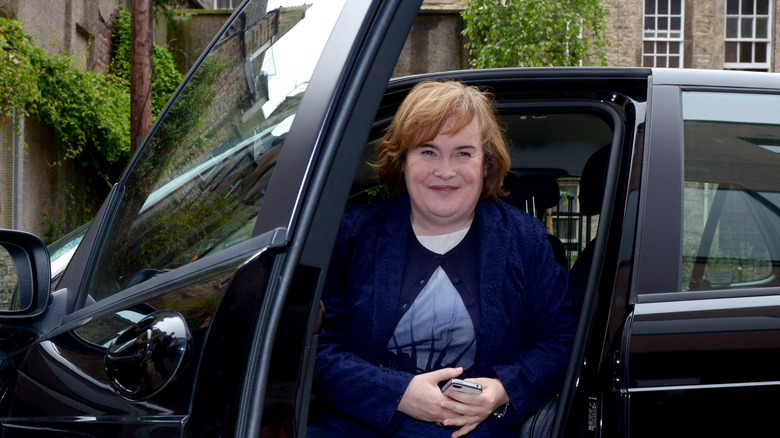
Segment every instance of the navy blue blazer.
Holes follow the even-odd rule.
[[[395,411],[413,375],[378,366],[395,327],[403,276],[411,207],[408,196],[397,196],[375,204],[348,209],[342,219],[322,298],[326,311],[324,330],[319,337],[314,383],[315,406],[325,406],[345,421],[352,421],[389,435],[405,421],[415,421]],[[567,272],[556,262],[542,222],[500,201],[479,201],[472,226],[477,226],[479,234],[479,254],[481,327],[477,332],[476,376],[500,378],[511,400],[509,413],[501,420],[493,416],[478,428],[489,427],[492,436],[504,435],[526,418],[551,394],[560,390],[570,354],[575,328],[575,318],[567,287]]]

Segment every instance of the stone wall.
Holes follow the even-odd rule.
[[[608,66],[641,66],[642,45],[641,47],[643,10],[644,0],[613,0],[606,3],[607,12],[606,17],[608,27],[605,37],[609,43],[606,48]]]
[[[0,0],[0,15],[6,18],[19,20],[27,33],[34,37],[36,45],[51,54],[64,52],[74,57],[76,67],[101,72],[107,68],[111,54],[111,31],[113,20],[119,7],[128,5],[130,0]],[[11,204],[11,210],[21,207],[21,224],[16,227],[43,237],[52,225],[63,232],[78,225],[81,218],[80,213],[68,205],[71,191],[85,191],[83,176],[76,171],[75,163],[67,163],[63,166],[53,166],[60,158],[61,151],[50,128],[28,119],[24,122],[23,194],[20,206]],[[0,178],[0,189],[6,194],[13,193],[13,181],[5,170],[13,169],[13,165],[3,166],[3,174]],[[0,212],[0,226],[11,228],[11,216],[18,213],[9,212],[8,203],[4,202]],[[0,144],[5,158],[12,142],[2,135]],[[0,122],[3,126],[0,130],[12,132],[13,128],[9,119],[4,117]]]
[[[724,47],[725,5],[724,0],[686,1],[685,20],[685,57],[684,66],[692,68],[713,69],[723,69]]]
[[[167,43],[175,58],[177,69],[185,75],[190,70],[205,49],[232,14],[233,10],[207,10],[203,9],[193,10],[182,9],[176,13],[191,14],[190,19],[183,23],[176,25],[169,25],[166,29],[166,39],[163,43]],[[156,37],[156,43],[161,43]]]
[[[465,38],[461,33],[463,29],[463,22],[458,11],[453,11],[438,9],[422,9],[416,18],[393,73],[393,77],[397,77],[428,72],[455,70],[468,68],[467,52],[464,48]]]
[[[83,69],[102,71],[110,60],[110,30],[113,19],[119,6],[129,6],[129,0],[0,0],[0,15],[21,21],[25,30],[36,38],[36,44],[51,54],[63,52],[73,55]]]

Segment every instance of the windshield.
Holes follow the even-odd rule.
[[[250,238],[278,157],[326,41],[344,3],[339,1],[310,1],[306,2],[250,1],[235,13],[226,29],[190,77],[161,118],[124,183],[124,193],[98,263],[95,277],[90,287],[90,295],[98,300],[172,269],[188,264]]]

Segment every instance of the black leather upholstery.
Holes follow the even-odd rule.
[[[504,187],[509,193],[505,200],[509,203],[542,220],[546,210],[557,205],[560,198],[560,190],[556,177],[550,174],[532,174],[520,176],[508,174],[504,181]],[[548,240],[552,247],[556,261],[563,266],[567,267],[567,260],[564,245],[556,235],[548,234]]]
[[[603,201],[611,146],[607,145],[596,151],[587,161],[581,176],[579,200],[581,214],[588,216],[600,214]],[[593,260],[594,249],[591,242],[587,242],[584,249],[578,257],[569,273],[569,289],[577,314],[581,310],[588,278]]]

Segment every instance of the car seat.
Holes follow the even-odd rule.
[[[560,190],[556,177],[551,174],[530,174],[518,176],[510,172],[504,180],[504,186],[509,193],[505,200],[509,204],[513,205],[541,220],[544,221],[546,210],[559,204]],[[568,267],[564,245],[558,237],[552,234],[548,234],[548,240],[552,247],[556,261],[564,267]]]
[[[603,201],[611,144],[599,149],[589,157],[583,169],[580,184],[579,201],[581,215],[586,216],[592,216],[600,214]],[[594,246],[591,241],[586,243],[584,250],[580,253],[569,273],[569,291],[575,306],[575,311],[579,314],[582,306],[590,268],[593,262]]]

